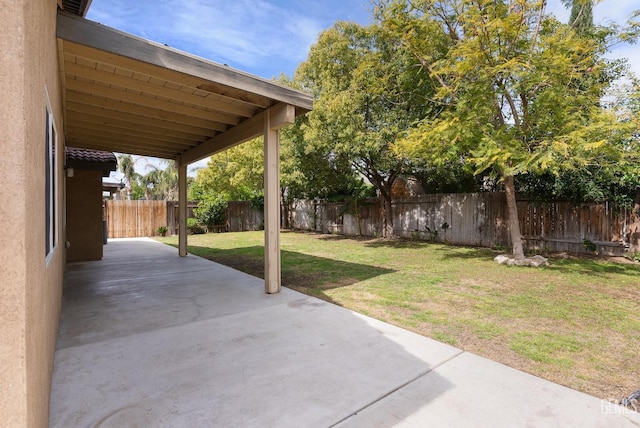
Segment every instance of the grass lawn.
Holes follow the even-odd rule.
[[[496,253],[487,249],[467,248],[420,242],[352,239],[330,235],[282,232],[282,285],[320,298],[547,379],[604,399],[621,398],[640,388],[640,265],[600,260],[557,257],[550,257],[551,267],[535,268],[500,266],[492,260]],[[189,252],[258,276],[263,277],[263,231],[189,236]],[[177,236],[157,239],[177,246]]]

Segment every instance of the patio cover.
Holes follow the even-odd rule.
[[[150,41],[124,33],[66,12],[58,10],[57,33],[63,96],[65,142],[74,147],[134,154],[175,160],[178,167],[180,186],[180,255],[186,255],[186,168],[189,164],[261,135],[265,137],[265,282],[267,292],[278,292],[280,282],[279,241],[279,128],[293,122],[295,117],[311,110],[314,103],[310,95]]]

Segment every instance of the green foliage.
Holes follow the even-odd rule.
[[[438,2],[419,1],[408,4],[402,1],[388,2],[395,15],[385,15],[385,26],[401,33],[425,69],[439,82],[437,97],[444,111],[436,118],[424,120],[396,146],[398,152],[416,155],[437,163],[462,158],[474,167],[476,173],[488,173],[496,177],[528,173],[556,173],[562,169],[583,167],[608,149],[608,140],[615,131],[616,118],[600,107],[599,99],[609,82],[610,65],[602,58],[603,48],[594,39],[580,36],[568,26],[542,14],[540,2],[520,1],[513,4],[505,1],[481,1],[476,3],[451,0]],[[456,10],[438,22],[437,13]],[[432,46],[446,46],[446,50],[434,50]]]
[[[211,157],[206,167],[198,171],[196,178],[189,192],[189,200],[206,200],[220,197],[225,200],[248,200],[252,197],[263,194],[264,155],[262,137],[224,151]]]
[[[249,201],[250,202],[250,206],[255,209],[260,211],[264,211],[264,203],[265,203],[263,195],[256,195],[252,197],[251,197]]]
[[[337,156],[333,153],[326,151],[323,145],[310,144],[306,138],[304,130],[309,124],[308,114],[297,118],[295,124],[281,129],[281,181],[283,201],[291,201],[295,199],[330,199],[338,195],[344,195],[356,180],[355,174],[348,160],[343,156]],[[281,76],[280,83],[299,89],[308,89],[303,87],[300,79],[291,80]]]
[[[438,115],[424,118],[394,146],[397,155],[423,160],[428,164],[438,166],[461,161],[473,168],[476,174],[500,180],[504,184],[509,204],[509,223],[514,256],[523,258],[515,197],[514,178],[526,174],[541,175],[546,174],[557,175],[569,171],[587,171],[591,165],[610,165],[622,158],[619,142],[629,140],[629,129],[613,111],[602,108],[601,99],[612,82],[624,69],[620,63],[607,61],[603,56],[607,49],[607,42],[617,37],[615,28],[602,28],[595,35],[588,31],[578,31],[545,13],[546,2],[529,0],[483,0],[472,2],[464,0],[383,0],[378,3],[377,15],[384,27],[399,37],[415,56],[420,66],[438,85],[434,98],[441,110]]]
[[[166,236],[168,230],[166,226],[161,226],[157,228],[156,232],[162,236]]]
[[[624,257],[631,261],[638,262],[640,263],[640,252],[628,252],[630,253],[625,253]]]
[[[391,185],[406,166],[408,160],[390,150],[398,134],[406,131],[414,121],[429,114],[431,105],[428,100],[433,88],[431,81],[420,69],[414,66],[412,53],[404,48],[398,39],[378,25],[363,27],[353,23],[339,22],[331,28],[323,32],[315,45],[311,48],[308,58],[296,71],[296,78],[304,88],[312,92],[316,98],[314,109],[308,116],[307,122],[301,125],[307,152],[340,165],[348,165],[352,171],[367,178],[385,200],[389,209]],[[388,233],[392,228],[390,216],[385,216]]]
[[[167,200],[174,201],[178,200],[178,173],[174,161],[168,160],[161,160],[162,168],[148,164],[146,168],[151,170],[146,174],[140,177],[139,180],[144,191],[145,199],[150,200]]]
[[[159,160],[164,167],[162,168],[149,164],[147,158],[141,157],[134,161],[132,156],[127,154],[123,154],[118,156],[119,171],[124,175],[123,181],[129,191],[130,198],[133,200],[143,199],[152,200],[178,200],[178,176],[174,161],[166,160]],[[142,160],[147,162],[146,168],[151,170],[146,175],[141,175],[135,171],[135,165],[138,160]]]
[[[571,12],[570,15],[569,23],[578,33],[589,33],[594,31],[593,12],[593,0],[561,0],[565,7],[570,7]]]
[[[205,234],[206,232],[207,231],[205,227],[200,224],[196,218],[187,218],[187,233],[190,235],[201,234]]]
[[[588,239],[584,239],[583,241],[583,245],[587,251],[591,252],[592,253],[597,254],[597,245],[590,240]]]
[[[194,214],[199,223],[203,224],[210,228],[216,225],[221,225],[225,223],[225,217],[227,205],[227,202],[219,196],[206,199],[199,202],[198,207],[194,210]]]

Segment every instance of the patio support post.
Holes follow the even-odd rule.
[[[179,256],[184,258],[187,254],[187,165],[181,163],[180,156],[176,160],[176,165],[178,172],[178,184],[179,202],[178,206],[179,216]]]
[[[265,293],[279,293],[281,280],[280,261],[280,193],[279,172],[280,168],[279,149],[279,131],[272,128],[271,108],[264,117],[264,188],[265,194],[264,211],[265,243]]]
[[[295,117],[295,107],[287,104],[277,104],[267,110],[264,116],[264,184],[265,196],[264,215],[265,237],[265,292],[269,294],[280,292],[281,278],[280,237],[280,164],[279,129],[286,125],[294,123]]]

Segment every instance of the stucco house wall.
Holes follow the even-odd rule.
[[[100,260],[103,255],[102,204],[102,171],[93,170],[81,170],[75,169],[72,177],[67,177],[67,240],[70,244],[67,253],[67,262],[79,261]]]
[[[3,184],[0,188],[0,347],[0,414],[3,426],[44,427],[48,425],[48,408],[50,385],[60,305],[64,263],[63,194],[63,156],[56,155],[57,197],[55,202],[56,216],[57,243],[47,259],[45,248],[45,152],[47,97],[58,132],[58,150],[62,152],[64,145],[58,60],[55,35],[57,2],[53,0],[20,0],[4,3],[0,11],[2,34],[0,38],[0,103],[1,118],[0,135],[0,180]]]

